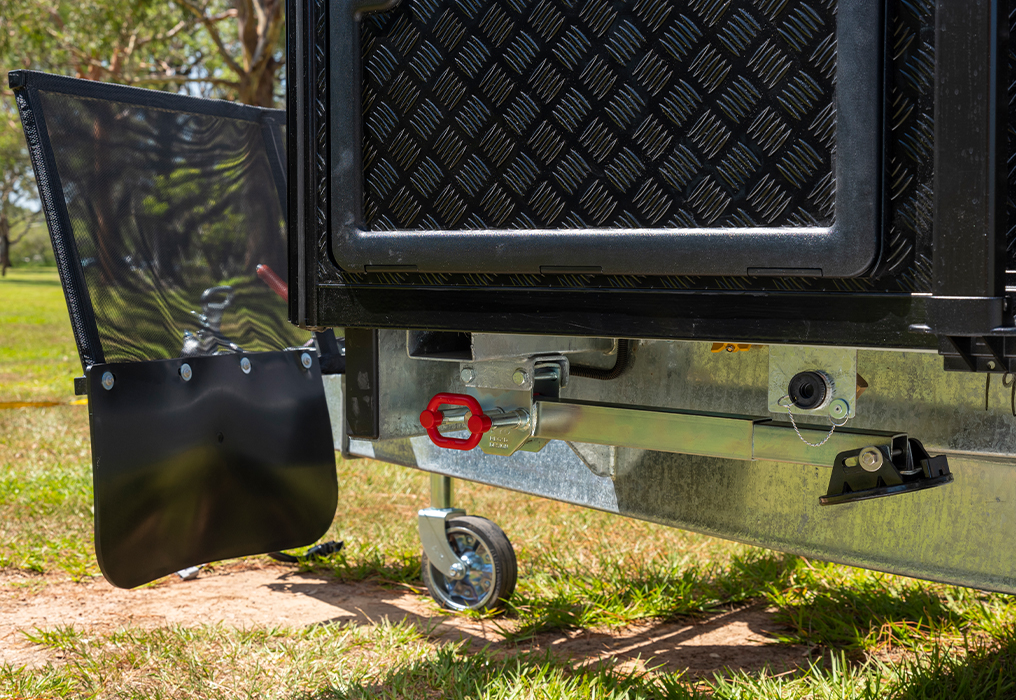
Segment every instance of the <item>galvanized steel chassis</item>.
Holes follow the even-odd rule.
[[[1016,593],[1016,558],[1010,545],[1016,535],[1014,460],[1016,435],[1011,386],[978,375],[943,372],[940,357],[927,353],[858,350],[857,371],[869,385],[857,399],[856,415],[831,447],[809,448],[787,429],[792,439],[769,445],[770,455],[786,454],[779,462],[758,453],[754,461],[655,450],[615,447],[551,440],[538,452],[519,451],[510,456],[448,450],[433,445],[414,418],[436,391],[470,391],[490,404],[495,393],[465,387],[458,363],[423,361],[407,356],[405,331],[378,332],[379,409],[386,427],[378,440],[347,438],[342,377],[325,377],[337,446],[348,456],[373,458],[446,476],[474,481],[792,553],[884,571],[993,590]],[[786,427],[786,413],[769,413],[769,349],[759,345],[746,352],[712,352],[709,343],[644,340],[638,344],[631,370],[610,382],[573,378],[561,391],[558,406],[609,403],[695,413],[755,416],[755,420],[771,419],[769,434]],[[849,444],[858,445],[884,432],[906,433],[921,440],[931,454],[947,454],[955,480],[946,487],[833,506],[818,504],[830,481],[829,456]],[[804,436],[823,436],[830,426],[828,417],[803,415],[798,418]],[[602,344],[588,356],[603,355]],[[756,438],[753,450],[766,449]]]

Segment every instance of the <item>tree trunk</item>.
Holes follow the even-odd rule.
[[[10,249],[11,245],[10,238],[10,229],[9,220],[6,215],[0,215],[0,276],[5,276],[7,269],[11,267],[10,254]]]
[[[274,107],[274,92],[279,65],[274,56],[281,34],[281,28],[284,21],[284,3],[280,0],[232,0],[237,12],[236,16],[238,33],[242,50],[242,65],[244,72],[240,77],[239,100],[244,103],[264,107]]]

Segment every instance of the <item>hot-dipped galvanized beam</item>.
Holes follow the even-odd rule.
[[[838,454],[872,445],[891,445],[893,433],[836,429],[823,444],[815,446],[825,438],[828,428],[801,425],[799,435],[792,424],[743,416],[632,408],[604,405],[574,403],[536,402],[534,436],[541,438],[740,460],[767,460],[832,467]]]

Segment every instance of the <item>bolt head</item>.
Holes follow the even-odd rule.
[[[309,353],[302,353],[300,359],[301,365],[306,369],[310,369],[313,363],[312,359]]]
[[[525,384],[529,378],[527,372],[520,368],[516,369],[512,376],[513,381],[517,386],[521,386]]]
[[[875,472],[879,470],[883,464],[884,460],[882,452],[877,447],[867,447],[862,449],[858,456],[858,460],[861,467],[868,472]]]
[[[182,379],[189,382],[193,378],[193,373],[192,369],[190,365],[185,363],[179,368],[179,373]]]
[[[115,379],[112,373],[108,371],[103,373],[101,380],[101,384],[104,389],[108,391],[112,389],[114,385]]]
[[[461,562],[454,562],[450,568],[450,577],[454,580],[458,580],[462,578],[466,575],[466,569],[465,565]]]
[[[240,367],[244,374],[248,374],[251,372],[252,366],[250,361],[248,357],[243,357],[240,361]]]
[[[988,361],[987,366],[989,370],[993,370],[997,367],[995,361],[991,360],[992,361]]]
[[[467,383],[472,382],[475,378],[475,371],[470,367],[465,367],[460,372],[460,377],[463,383]]]
[[[835,419],[839,419],[846,418],[849,414],[849,404],[843,399],[836,399],[831,402],[828,411],[830,416]]]

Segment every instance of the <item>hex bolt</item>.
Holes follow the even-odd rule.
[[[103,373],[101,380],[101,384],[104,389],[108,391],[112,389],[114,385],[115,381],[114,375],[111,372],[107,371]]]
[[[471,382],[475,379],[475,371],[470,367],[466,367],[461,369],[460,373],[460,377],[463,383],[467,384]]]
[[[190,365],[184,362],[179,369],[179,374],[183,380],[188,382],[193,378],[193,373],[192,369]]]
[[[862,449],[858,456],[858,461],[862,469],[868,472],[876,472],[882,467],[884,460],[882,452],[876,447],[870,446]]]
[[[850,408],[848,403],[843,399],[836,399],[831,402],[828,411],[830,416],[835,419],[842,419],[848,417]]]
[[[300,359],[301,365],[306,369],[310,369],[313,363],[312,359],[309,353],[302,353]]]
[[[244,374],[250,374],[252,367],[250,360],[246,357],[242,357],[240,361],[240,367]]]
[[[512,375],[512,379],[515,384],[519,386],[522,386],[528,381],[529,377],[527,372],[520,368],[517,368]]]

